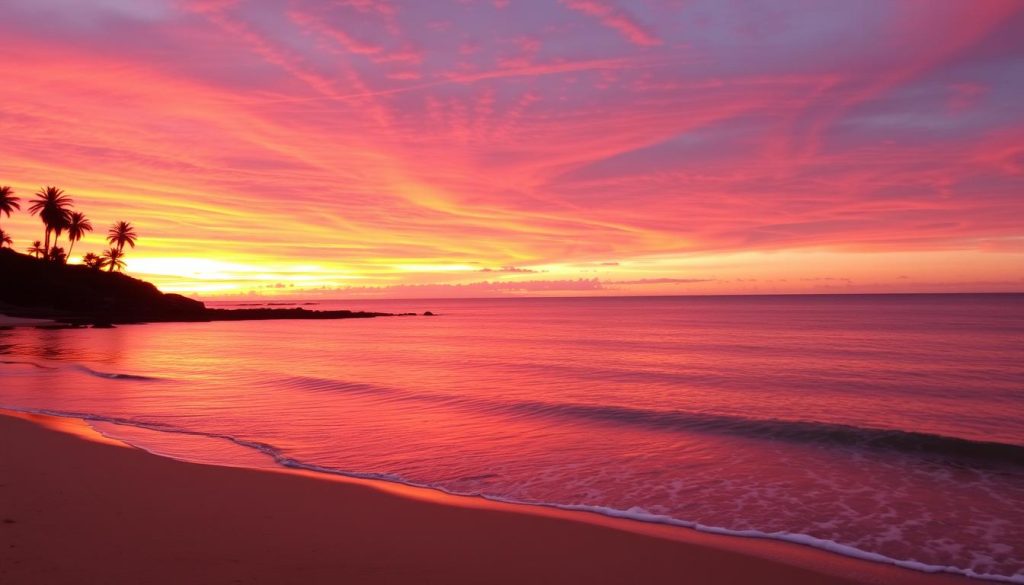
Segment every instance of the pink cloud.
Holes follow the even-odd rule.
[[[986,88],[977,84],[965,83],[959,83],[951,85],[950,90],[951,94],[948,103],[949,109],[954,112],[959,112],[970,108],[974,106],[986,92]]]
[[[655,46],[663,44],[660,39],[624,11],[603,0],[562,0],[563,4],[575,10],[597,19],[606,26],[616,30],[625,38],[636,45],[645,46]]]
[[[393,63],[420,64],[424,58],[422,52],[406,47],[395,50],[390,50],[383,46],[360,41],[338,27],[329,26],[319,17],[296,10],[289,10],[288,17],[299,26],[316,34],[330,39],[336,42],[346,51],[352,54],[366,57],[377,63]]]
[[[629,61],[620,59],[603,59],[599,60],[572,61],[538,64],[518,63],[509,66],[489,71],[449,73],[447,76],[450,80],[464,83],[490,79],[512,77],[533,77],[587,71],[615,69],[628,66]]]
[[[391,16],[395,15],[398,11],[394,4],[387,0],[336,0],[339,5],[350,7],[361,12],[368,12]]]
[[[0,73],[7,81],[0,148],[4,176],[23,196],[47,182],[62,185],[101,223],[126,214],[144,227],[148,242],[134,257],[219,258],[230,266],[269,266],[264,274],[231,276],[254,286],[267,282],[314,282],[306,287],[422,285],[476,278],[485,266],[500,280],[527,276],[495,268],[527,266],[568,283],[601,270],[601,292],[709,288],[661,259],[725,259],[731,255],[827,250],[842,259],[862,253],[917,253],[922,260],[959,252],[974,254],[961,275],[939,261],[932,281],[997,282],[1018,277],[1011,267],[1020,257],[1024,139],[1019,28],[1024,22],[1019,4],[945,3],[941,10],[903,3],[880,12],[841,2],[836,13],[799,11],[785,3],[761,16],[698,1],[686,3],[687,19],[647,2],[642,16],[658,15],[658,42],[637,53],[601,26],[624,14],[610,3],[572,2],[588,19],[566,10],[541,22],[516,2],[498,12],[488,3],[277,3],[273,1],[179,3],[169,14],[111,15],[77,3],[63,19],[41,20],[34,2],[10,7],[0,25]],[[21,245],[39,236],[36,219],[18,214],[3,224]],[[157,275],[181,291],[197,282],[191,275]],[[515,285],[525,294],[541,294],[545,285]],[[724,288],[727,278],[700,272]],[[82,242],[83,253],[102,242]]]

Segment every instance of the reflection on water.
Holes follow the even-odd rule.
[[[159,453],[185,459],[258,467],[274,463],[388,479],[511,500],[587,507],[617,514],[772,535],[852,554],[881,554],[913,567],[949,565],[963,571],[1024,579],[1024,305],[1020,295],[380,301],[317,306],[402,312],[432,310],[442,316],[336,321],[280,321],[144,325],[105,330],[0,330],[0,406],[74,413],[91,418],[97,429]]]

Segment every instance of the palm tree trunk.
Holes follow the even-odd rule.
[[[66,256],[65,265],[71,256],[71,253],[76,242],[75,240],[70,239],[70,235],[69,237],[69,241],[70,243],[68,251]]]
[[[50,234],[51,229],[47,226],[45,233],[44,256],[44,258],[49,258]]]

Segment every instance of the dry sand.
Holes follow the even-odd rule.
[[[0,581],[3,585],[38,584],[363,583],[503,583],[554,584],[755,583],[762,584],[883,583],[913,584],[978,583],[962,578],[924,574],[845,558],[786,543],[706,535],[695,531],[605,518],[597,515],[495,503],[375,482],[324,479],[299,472],[276,472],[201,465],[162,458],[136,449],[92,441],[47,427],[60,426],[84,436],[93,433],[79,421],[21,415],[0,417]]]

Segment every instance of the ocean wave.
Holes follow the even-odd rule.
[[[125,418],[45,409],[27,409],[0,405],[1,409],[96,422],[103,422],[168,433],[198,436],[224,440],[261,452],[283,467],[358,479],[391,482],[417,488],[429,489],[460,497],[475,497],[510,504],[553,508],[570,511],[593,513],[609,517],[682,527],[712,534],[783,541],[814,548],[845,556],[873,562],[893,565],[920,572],[956,574],[989,581],[1024,584],[1024,573],[1019,572],[1009,575],[978,572],[970,568],[926,563],[914,560],[900,559],[861,549],[835,541],[795,532],[772,532],[749,529],[740,530],[702,524],[697,522],[649,512],[639,507],[624,509],[601,506],[518,500],[481,493],[468,493],[449,490],[441,486],[410,481],[393,474],[359,472],[318,465],[301,461],[287,455],[279,448],[268,443],[235,437],[227,434],[211,433]],[[162,455],[146,448],[129,442],[133,446],[158,455]]]
[[[858,426],[819,421],[768,419],[688,411],[671,411],[622,406],[518,400],[503,401],[494,399],[419,392],[376,385],[307,377],[289,377],[270,383],[313,391],[335,391],[383,397],[391,399],[427,402],[489,414],[516,416],[582,419],[595,422],[637,426],[668,431],[721,434],[768,440],[785,441],[889,452],[943,459],[951,462],[1018,467],[1024,466],[1024,446],[1007,443],[979,441],[966,438],[921,432]]]
[[[967,459],[980,462],[1024,465],[1024,446],[1004,443],[976,441],[970,439],[912,431],[857,426],[815,421],[751,418],[738,416],[682,411],[662,411],[620,406],[604,406],[558,403],[525,403],[513,405],[514,409],[532,412],[574,416],[617,423],[634,424],[655,428],[676,429],[697,432],[729,434],[766,439],[895,451],[900,453],[938,455],[960,460]]]
[[[32,366],[38,369],[55,369],[54,367],[48,366],[34,362],[30,361],[4,360],[0,360],[0,364],[9,365],[27,365]]]
[[[144,381],[161,381],[162,378],[138,375],[118,373],[111,373],[94,370],[86,366],[78,364],[71,367],[74,369],[92,376],[106,379]]]
[[[163,378],[131,374],[103,372],[95,370],[86,366],[79,364],[75,364],[67,367],[71,369],[99,378],[117,380],[152,381],[161,381]],[[17,360],[0,360],[0,364],[7,365],[25,365],[45,370],[57,370],[62,368],[55,366],[46,365],[31,361]]]

